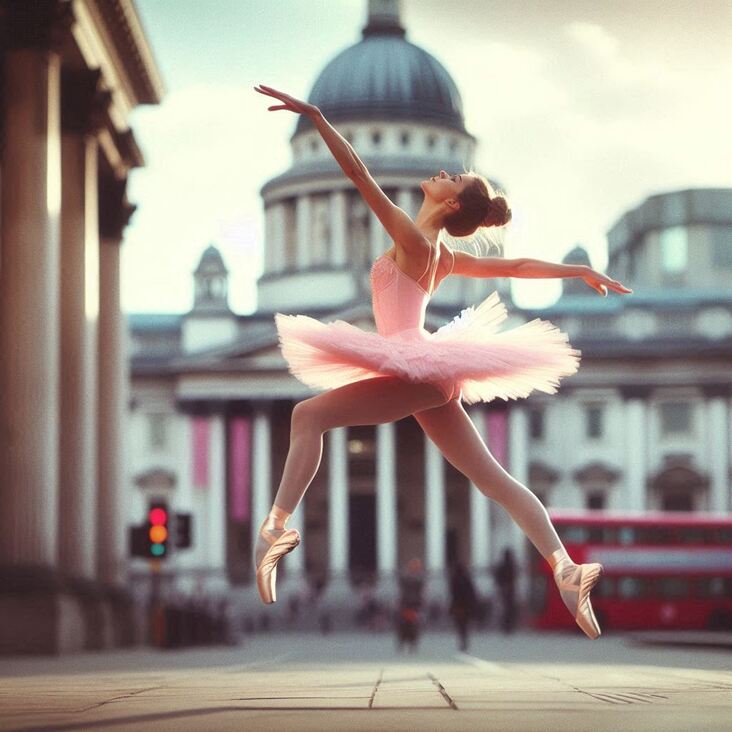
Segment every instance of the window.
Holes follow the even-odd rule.
[[[152,448],[158,449],[165,448],[167,444],[167,414],[153,413],[148,415],[148,425],[149,443]]]
[[[621,577],[618,582],[618,596],[621,598],[636,598],[648,596],[649,592],[648,583],[643,579],[632,577]]]
[[[435,147],[437,140],[436,135],[432,134],[430,134],[427,138],[427,146],[429,150],[431,150]]]
[[[372,141],[375,146],[378,146],[381,142],[382,137],[380,131],[377,130],[372,132],[371,137]]]
[[[662,230],[660,235],[661,257],[661,267],[663,272],[669,274],[677,274],[682,272],[686,269],[688,256],[688,244],[687,229],[683,226],[674,226]]]
[[[619,544],[624,545],[631,545],[636,543],[636,529],[633,527],[627,526],[620,528],[618,536],[618,540]]]
[[[400,135],[400,139],[401,145],[405,147],[409,145],[410,139],[410,135],[408,131],[402,131]]]
[[[593,438],[602,436],[602,415],[603,411],[601,405],[586,405],[585,411],[586,421],[586,435]]]
[[[582,544],[587,541],[588,533],[587,528],[583,526],[573,525],[557,526],[557,532],[564,543],[577,543]]]
[[[605,495],[604,491],[599,490],[595,490],[588,493],[586,501],[586,508],[589,509],[600,509],[600,510],[605,508]]]
[[[689,596],[689,584],[688,579],[677,577],[667,577],[665,578],[660,578],[657,583],[657,592],[660,597],[669,599],[687,597]]]
[[[660,406],[662,432],[665,434],[672,434],[689,433],[691,426],[691,404],[688,402],[664,402]]]
[[[712,259],[713,265],[729,268],[732,267],[732,226],[715,226],[710,228],[710,234],[712,250]]]
[[[318,140],[314,138],[312,138],[310,142],[310,146],[312,151],[317,151],[318,147]]]
[[[530,438],[539,440],[544,438],[544,409],[540,407],[535,407],[529,411],[530,433]]]

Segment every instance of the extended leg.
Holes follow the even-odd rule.
[[[461,403],[457,401],[452,401],[444,405],[413,414],[415,418],[428,436],[436,445],[448,461],[465,475],[485,495],[501,504],[521,528],[537,549],[554,567],[551,556],[565,549],[550,520],[547,511],[536,496],[525,486],[510,475],[491,454]]]
[[[602,564],[594,563],[577,565],[572,561],[557,534],[543,505],[529,489],[510,475],[492,455],[460,402],[454,401],[414,414],[415,418],[448,461],[469,478],[483,494],[497,501],[505,508],[550,565],[563,602],[585,634],[595,640],[601,633],[590,602],[590,592],[599,579],[603,569]]]
[[[299,532],[285,529],[286,523],[297,506],[316,473],[322,457],[324,432],[335,427],[377,424],[395,421],[420,410],[443,404],[447,398],[437,386],[407,382],[394,377],[378,377],[357,382],[319,394],[297,404],[292,412],[290,445],[281,481],[271,511],[260,527],[255,552],[258,588],[263,602],[268,603],[276,601],[275,586],[277,561],[300,543]]]

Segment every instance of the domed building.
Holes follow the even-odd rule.
[[[265,215],[264,270],[257,283],[258,309],[250,315],[232,314],[227,302],[228,270],[216,246],[208,246],[194,275],[194,307],[184,315],[132,315],[132,429],[130,524],[138,523],[153,500],[193,515],[193,547],[171,553],[177,590],[212,597],[219,593],[258,613],[262,608],[254,582],[253,543],[278,487],[289,445],[293,405],[315,393],[290,374],[279,350],[274,313],[303,313],[327,322],[341,319],[374,331],[368,275],[372,261],[392,245],[383,228],[334,159],[308,118],[299,116],[291,139],[292,165],[261,187]],[[424,326],[432,331],[497,289],[510,310],[505,329],[540,316],[558,325],[582,352],[581,371],[562,382],[558,394],[467,406],[467,411],[497,461],[552,509],[632,510],[729,510],[729,376],[719,359],[732,354],[732,302],[728,293],[701,286],[710,281],[710,256],[728,268],[732,215],[731,191],[701,191],[654,196],[611,229],[611,275],[634,289],[634,295],[600,297],[577,277],[564,279],[562,295],[549,309],[518,309],[510,298],[510,279],[446,278],[430,301]],[[357,587],[367,583],[385,601],[396,598],[399,572],[415,557],[425,564],[427,600],[446,609],[448,564],[457,558],[468,565],[482,595],[494,593],[492,569],[509,547],[519,562],[518,601],[524,607],[529,597],[529,562],[539,555],[501,505],[488,499],[446,460],[412,417],[395,423],[334,429],[325,435],[322,463],[288,525],[301,531],[302,544],[278,565],[278,604],[266,610],[271,618],[286,609],[287,599],[308,586],[324,589],[320,607],[352,618]],[[370,1],[361,39],[335,56],[319,74],[308,97],[353,145],[387,195],[413,216],[421,203],[420,181],[438,171],[473,167],[476,140],[465,128],[460,93],[446,69],[431,54],[408,41],[396,0]],[[580,244],[565,256],[566,264],[591,264]],[[710,463],[698,431],[703,427],[718,450]],[[682,259],[687,234],[698,243],[696,259]],[[689,345],[707,355],[702,376],[695,367]],[[697,215],[705,201],[714,201],[717,219]],[[301,627],[316,623],[315,613],[303,613]],[[688,325],[687,331],[672,331],[675,317]],[[139,578],[146,578],[147,566],[139,560]],[[672,368],[658,368],[661,358],[673,361]]]
[[[465,128],[460,94],[451,76],[435,57],[407,40],[396,2],[369,2],[369,16],[360,41],[335,56],[318,76],[308,98],[355,148],[388,197],[414,217],[424,197],[419,182],[441,170],[460,171],[473,165],[476,140]],[[385,230],[344,173],[308,117],[299,115],[291,141],[293,164],[288,170],[266,183],[262,189],[266,221],[265,248],[265,270],[258,283],[258,308],[271,311],[329,307],[334,309],[354,302],[369,306],[369,271],[372,261],[392,245]],[[441,285],[430,305],[432,326],[466,304],[489,294],[490,286],[484,281],[452,278]],[[507,287],[500,292],[510,298]]]

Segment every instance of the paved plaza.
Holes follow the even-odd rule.
[[[0,659],[0,730],[172,730],[176,732],[219,730],[350,730],[400,730],[583,731],[720,731],[732,729],[732,650],[725,648],[641,644],[625,636],[608,634],[593,642],[580,634],[556,634],[483,632],[472,637],[468,653],[458,652],[454,636],[446,633],[426,633],[415,652],[397,651],[393,636],[386,634],[277,634],[248,637],[237,647],[175,651],[134,650],[47,658]]]

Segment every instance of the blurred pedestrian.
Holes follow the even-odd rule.
[[[406,570],[400,578],[400,596],[397,611],[397,649],[400,653],[403,645],[407,644],[414,653],[419,642],[420,616],[423,604],[423,595],[424,579],[421,559],[414,557],[407,563]]]
[[[468,648],[468,630],[470,621],[475,617],[477,597],[474,585],[467,569],[460,560],[456,560],[452,566],[450,580],[451,599],[449,612],[452,616],[458,636],[459,649],[466,652]]]
[[[504,633],[513,633],[517,620],[517,608],[515,588],[517,571],[512,549],[504,548],[502,561],[494,567],[493,574],[500,598],[502,607],[501,626]]]

